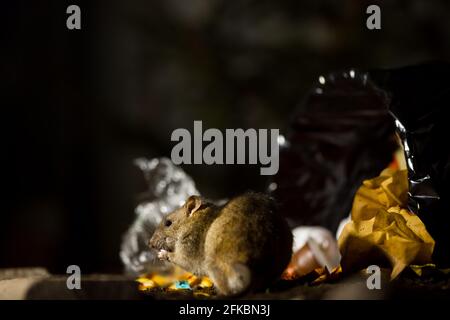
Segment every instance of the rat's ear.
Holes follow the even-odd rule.
[[[200,209],[205,207],[206,203],[198,196],[190,196],[187,200],[184,206],[185,206],[188,217]]]

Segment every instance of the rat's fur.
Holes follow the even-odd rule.
[[[158,250],[160,259],[166,259],[188,271],[198,275],[204,275],[210,277],[219,293],[225,295],[236,295],[248,290],[254,290],[263,289],[280,275],[290,260],[292,245],[292,234],[283,218],[276,212],[273,200],[264,194],[249,192],[232,199],[222,206],[218,206],[208,203],[198,196],[191,196],[182,207],[167,216],[161,223],[150,240],[148,245]]]

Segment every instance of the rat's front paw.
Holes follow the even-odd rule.
[[[157,257],[161,260],[169,260],[169,253],[168,251],[164,249],[160,249],[157,254]]]

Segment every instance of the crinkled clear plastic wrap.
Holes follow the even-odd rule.
[[[185,173],[182,169],[174,165],[169,158],[155,158],[150,160],[142,158],[135,160],[135,164],[140,168],[148,185],[148,190],[144,195],[146,200],[139,203],[135,210],[136,218],[124,236],[121,245],[120,257],[125,267],[126,274],[138,275],[155,269],[162,270],[171,268],[170,264],[158,260],[155,253],[146,245],[163,217],[177,208],[184,204],[185,200],[192,195],[200,195],[192,178]]]

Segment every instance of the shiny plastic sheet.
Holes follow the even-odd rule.
[[[436,242],[433,258],[436,263],[446,266],[450,265],[450,163],[450,145],[448,138],[450,99],[450,65],[443,63],[430,63],[421,65],[402,68],[393,70],[375,71],[371,73],[378,86],[389,94],[391,101],[389,109],[395,121],[396,127],[404,148],[409,180],[408,206],[411,211],[417,213]]]
[[[147,244],[157,226],[165,215],[184,204],[185,200],[192,195],[199,195],[194,182],[182,169],[176,166],[168,158],[155,158],[150,160],[144,159],[138,159],[134,162],[142,171],[148,185],[148,189],[144,196],[147,200],[140,203],[135,209],[136,219],[123,237],[120,254],[121,259],[125,267],[127,273],[137,275],[156,270],[164,270],[172,267],[167,263],[159,261],[156,256],[156,253],[149,249]]]

